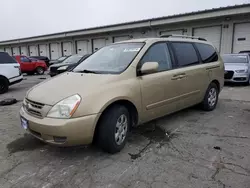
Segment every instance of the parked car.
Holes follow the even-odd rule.
[[[249,85],[250,81],[250,59],[248,54],[243,54],[228,54],[222,55],[222,58],[225,65],[225,82],[242,82],[246,84],[247,85]]]
[[[30,58],[34,58],[35,59],[44,61],[46,64],[48,68],[50,64],[50,59],[48,57],[44,56],[30,56]]]
[[[63,62],[65,60],[69,57],[71,56],[63,56],[55,60],[52,60],[48,63],[51,65]]]
[[[49,73],[51,77],[55,76],[62,73],[70,70],[76,66],[85,59],[89,56],[89,54],[87,55],[81,55],[75,54],[77,55],[73,55],[67,58],[63,61],[61,63],[57,63],[53,65],[52,64],[49,68]]]
[[[45,62],[40,60],[36,60],[28,58],[27,56],[17,55],[18,56],[14,56],[14,57],[20,65],[22,73],[26,73],[30,75],[34,74],[35,73],[39,74],[40,75],[45,74],[43,73],[47,70],[47,66]]]
[[[250,57],[250,50],[246,50],[238,52],[241,54],[244,53],[249,55]]]
[[[224,65],[214,47],[206,41],[179,37],[173,38],[159,38],[137,39],[111,44],[100,49],[86,59],[70,72],[58,76],[32,88],[27,94],[20,112],[22,127],[35,137],[45,142],[60,146],[65,146],[89,144],[94,140],[105,151],[112,153],[119,152],[125,145],[129,131],[132,127],[197,104],[201,106],[203,110],[210,111],[216,108],[219,94],[224,84]]]
[[[8,53],[4,52],[0,52],[0,94],[7,92],[10,85],[12,85],[21,82],[23,78],[20,68],[20,66],[16,61],[16,60],[11,57]]]

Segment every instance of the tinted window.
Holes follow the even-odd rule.
[[[187,43],[176,42],[172,43],[173,48],[175,53],[178,64],[179,67],[183,67],[192,65],[199,64],[199,61],[195,50],[192,44],[191,43]]]
[[[11,57],[11,56],[4,52],[0,52],[0,64],[15,63],[17,63],[16,60]]]
[[[172,64],[169,51],[167,47],[166,43],[160,43],[153,45],[146,53],[142,59],[141,61],[141,65],[146,62],[157,62],[159,63],[159,67],[158,70],[161,71],[168,70],[172,68]]]
[[[30,62],[30,59],[26,58],[28,57],[21,56],[20,58],[22,62]]]
[[[199,52],[203,63],[206,63],[218,61],[218,56],[214,48],[210,45],[206,44],[197,43],[195,44]]]

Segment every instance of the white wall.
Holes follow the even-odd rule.
[[[36,43],[28,44],[18,44],[20,46],[26,46],[42,44],[47,44],[49,47],[49,43],[53,43],[55,42],[59,44],[59,55],[62,56],[62,46],[63,42],[71,42],[72,46],[72,54],[77,53],[76,45],[77,41],[86,40],[87,42],[88,53],[93,53],[93,41],[100,38],[105,38],[106,46],[114,41],[114,37],[124,36],[128,36],[132,39],[138,38],[155,37],[161,36],[159,34],[164,32],[170,34],[171,32],[178,33],[177,31],[182,30],[184,35],[193,35],[194,28],[208,27],[221,25],[220,53],[231,53],[233,50],[234,28],[235,23],[250,22],[250,14],[248,15],[236,16],[225,19],[224,17],[222,18],[204,20],[188,22],[169,24],[168,25],[154,26],[154,28],[140,28],[132,30],[126,30],[106,33],[102,33],[90,35],[82,36],[77,36],[59,39],[49,39],[45,41],[40,41]],[[8,45],[8,47],[13,47],[17,46],[17,43],[12,45]],[[50,56],[50,52],[48,47],[47,52],[48,56]],[[0,48],[7,48],[4,46],[0,46]]]

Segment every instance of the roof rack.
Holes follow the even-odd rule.
[[[183,38],[188,38],[200,40],[204,41],[208,41],[204,38],[199,37],[184,35],[180,35],[173,34],[169,35],[163,35],[159,36],[162,38],[165,37],[166,38],[170,37]]]

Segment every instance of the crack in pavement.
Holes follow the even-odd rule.
[[[250,139],[249,137],[243,136],[239,136],[225,135],[221,135],[213,134],[206,132],[200,132],[202,133],[194,132],[180,131],[175,132],[178,133],[183,134],[181,133],[187,134],[202,135],[208,135],[216,137],[229,138],[233,138],[246,139]]]

